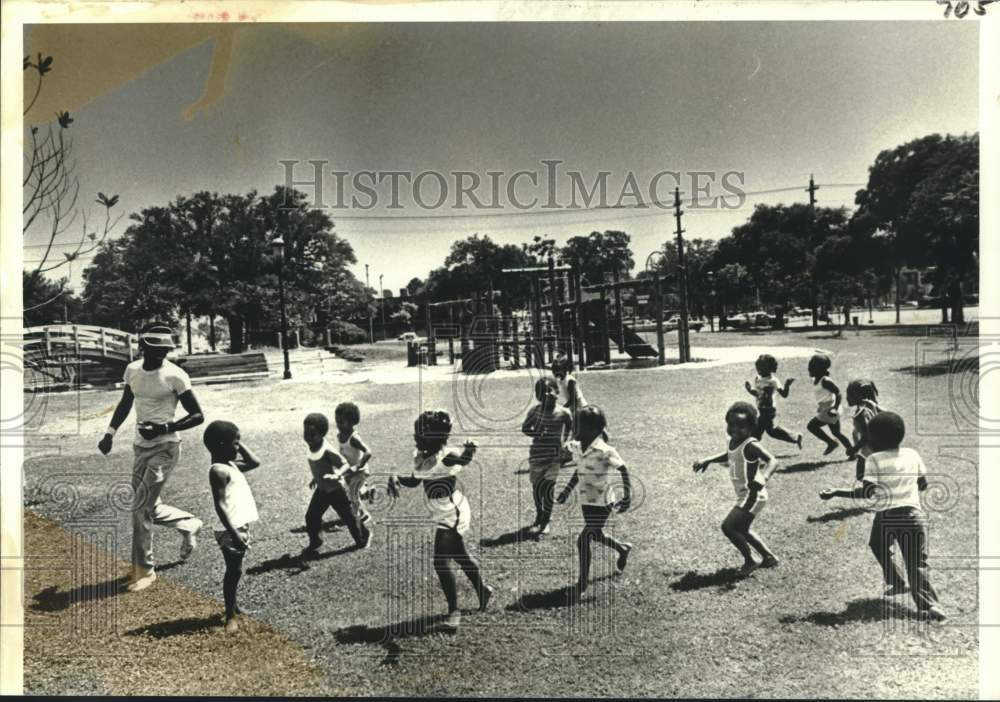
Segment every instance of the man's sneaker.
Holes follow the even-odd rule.
[[[461,622],[461,611],[457,609],[448,613],[446,618],[442,625],[444,629],[452,631],[457,631]]]
[[[157,576],[154,568],[148,568],[136,567],[135,576],[133,580],[127,585],[127,590],[132,592],[144,590],[154,583]]]
[[[617,562],[617,567],[619,571],[623,571],[626,567],[628,558],[633,548],[632,544],[626,543],[622,543],[623,551],[619,555]]]
[[[203,524],[200,520],[196,520],[197,524],[193,530],[189,531],[184,531],[180,551],[180,561],[186,561],[197,547],[197,534]]]
[[[480,594],[479,610],[480,612],[485,611],[494,592],[494,588],[487,585],[484,585]]]
[[[909,589],[907,585],[903,583],[898,583],[894,585],[888,586],[883,593],[885,597],[891,597],[908,593]]]

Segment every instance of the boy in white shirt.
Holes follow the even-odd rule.
[[[261,464],[254,454],[241,442],[239,429],[235,424],[225,421],[214,421],[206,428],[203,439],[212,459],[209,478],[216,510],[222,529],[215,529],[215,537],[222,551],[226,567],[223,583],[223,590],[225,606],[225,628],[227,632],[234,632],[239,628],[235,616],[241,612],[236,603],[236,589],[242,574],[242,562],[249,543],[249,525],[259,519],[254,497],[243,473],[256,468]]]
[[[899,447],[906,433],[903,419],[894,412],[883,411],[872,418],[868,425],[868,435],[872,451],[866,460],[862,486],[852,489],[826,489],[820,493],[821,499],[828,500],[834,497],[859,498],[874,501],[876,510],[869,545],[880,565],[888,588],[885,594],[889,596],[905,593],[907,588],[891,555],[892,543],[898,542],[904,561],[911,595],[921,616],[938,622],[947,618],[939,604],[938,597],[927,576],[926,518],[918,494],[927,488],[926,468],[918,452],[913,449]]]

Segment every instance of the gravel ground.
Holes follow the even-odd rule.
[[[626,572],[615,574],[611,554],[596,550],[590,596],[570,607],[563,587],[574,580],[579,507],[569,504],[557,511],[552,535],[539,543],[519,537],[518,528],[531,521],[526,468],[527,440],[516,431],[531,399],[532,374],[499,373],[481,377],[398,373],[346,384],[320,379],[196,388],[208,418],[233,419],[264,463],[250,478],[260,510],[240,597],[261,627],[228,643],[212,618],[221,608],[222,561],[208,533],[189,562],[175,566],[177,536],[159,529],[154,538],[163,576],[149,592],[109,598],[146,634],[106,638],[101,647],[141,638],[170,684],[137,689],[133,669],[60,662],[61,676],[48,674],[54,655],[73,661],[85,652],[72,639],[53,644],[29,617],[25,651],[27,688],[56,694],[113,690],[194,690],[203,694],[226,694],[238,680],[240,694],[298,694],[305,689],[363,695],[916,697],[957,698],[978,695],[977,492],[978,450],[958,393],[972,370],[949,362],[939,341],[874,332],[835,338],[826,333],[692,335],[694,354],[714,361],[657,369],[587,372],[578,375],[588,400],[606,409],[611,439],[631,468],[639,490],[631,512],[614,518],[611,530],[637,546]],[[807,437],[802,451],[766,440],[783,464],[769,487],[772,500],[756,526],[782,560],[781,567],[740,580],[733,575],[740,558],[718,528],[734,497],[724,466],[693,475],[691,461],[724,446],[723,412],[732,401],[750,398],[741,388],[761,347],[781,348],[779,376],[797,378],[790,398],[779,405],[779,422],[800,431],[813,410],[805,359],[816,345],[835,352],[833,377],[841,386],[862,373],[876,379],[884,404],[908,420],[907,444],[921,451],[937,485],[929,514],[932,578],[951,617],[942,627],[917,622],[909,599],[881,600],[880,573],[867,547],[871,516],[844,501],[820,502],[820,488],[851,485],[854,467],[839,454],[823,459],[818,442]],[[337,402],[350,399],[362,408],[360,431],[376,453],[372,466],[380,484],[387,471],[409,465],[413,419],[421,409],[441,406],[453,412],[456,440],[473,437],[482,449],[462,478],[473,507],[473,529],[467,537],[497,593],[487,613],[474,613],[475,595],[463,580],[459,599],[467,614],[457,635],[444,634],[436,624],[445,606],[429,561],[431,535],[417,490],[375,505],[375,538],[369,551],[350,551],[347,532],[331,525],[318,557],[302,559],[302,521],[309,494],[300,419],[315,409],[331,415]],[[76,534],[97,519],[116,535],[105,547],[128,558],[128,518],[107,500],[132,467],[126,425],[110,458],[101,457],[94,447],[118,394],[97,392],[35,400],[37,446],[25,468],[26,500],[31,509]],[[208,458],[196,429],[185,441],[182,460],[167,486],[166,500],[215,523],[207,479]],[[322,681],[257,665],[200,678],[186,662],[238,651],[237,646],[268,646],[263,658],[312,661],[324,674]],[[41,570],[25,585],[28,610],[39,593],[62,596],[66,578]],[[72,557],[64,545],[28,539],[29,566]],[[103,571],[73,576],[84,583],[108,580]],[[177,629],[185,635],[158,637],[148,632]],[[47,522],[28,517],[28,534]],[[125,571],[118,560],[103,570]],[[70,599],[69,613],[86,607]]]

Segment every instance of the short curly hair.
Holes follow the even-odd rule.
[[[763,373],[766,372],[773,373],[777,371],[778,367],[777,359],[772,354],[761,354],[757,359],[755,363],[755,367],[758,371]]]
[[[728,409],[725,416],[727,423],[730,421],[730,417],[735,415],[742,417],[744,421],[751,429],[756,426],[758,418],[758,413],[755,406],[747,402],[743,401],[739,401],[732,404]]]
[[[310,413],[304,418],[303,423],[305,425],[311,426],[320,431],[323,436],[326,436],[329,431],[329,422],[327,417],[321,413]]]
[[[905,435],[905,423],[901,416],[891,411],[883,411],[874,416],[869,423],[868,429],[871,447],[875,451],[891,450],[899,447]]]
[[[342,418],[348,420],[352,425],[356,425],[360,423],[360,409],[354,402],[344,402],[339,404],[338,404],[335,410],[335,418],[339,419]]]
[[[878,393],[877,387],[873,381],[865,378],[852,380],[848,385],[846,391],[846,399],[848,404],[854,406],[865,400],[877,401]]]
[[[430,439],[440,439],[446,441],[452,430],[453,426],[450,416],[446,410],[428,410],[421,413],[414,422],[414,431],[415,435]]]
[[[549,391],[556,390],[558,386],[555,380],[549,377],[543,377],[536,380],[534,388],[535,397],[540,403]]]
[[[607,420],[605,414],[601,408],[595,405],[587,405],[579,409],[577,416],[577,420],[580,425],[591,427],[597,431],[602,433],[606,430],[607,424]]]
[[[817,353],[812,356],[808,363],[808,371],[810,375],[814,377],[828,372],[832,365],[832,359],[827,354]]]
[[[215,420],[208,424],[203,434],[203,442],[206,448],[210,451],[222,445],[230,444],[235,440],[239,433],[239,428],[235,423],[223,420]]]

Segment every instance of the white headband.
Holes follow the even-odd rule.
[[[174,348],[174,344],[172,335],[168,333],[148,332],[141,334],[139,338],[149,346],[156,346]]]

